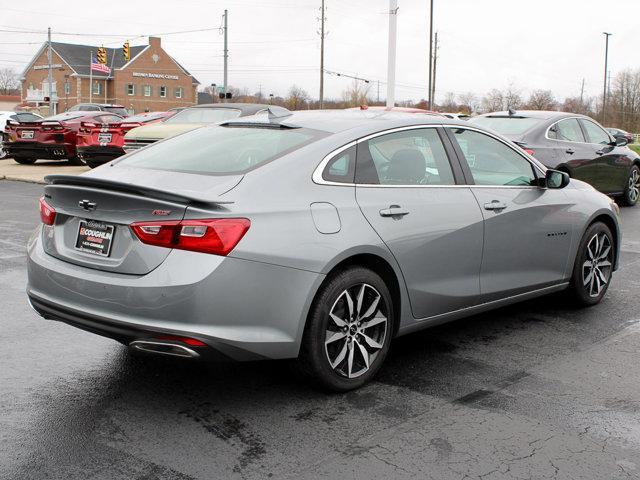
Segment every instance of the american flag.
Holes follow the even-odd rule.
[[[110,74],[111,70],[109,67],[98,62],[94,54],[92,54],[91,57],[91,70],[96,71],[101,73]]]

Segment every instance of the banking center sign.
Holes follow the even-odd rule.
[[[179,80],[179,76],[178,75],[174,75],[162,73],[135,72],[132,72],[133,77],[152,78],[160,79],[175,80]]]

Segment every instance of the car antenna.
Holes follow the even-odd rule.
[[[509,108],[508,111],[509,116],[512,116],[516,114],[516,111],[513,109]]]
[[[277,106],[273,106],[273,105],[268,107],[267,111],[268,113],[268,117],[270,120],[275,119],[287,117],[292,115],[292,112],[287,109],[283,107]]]

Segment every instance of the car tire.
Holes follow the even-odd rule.
[[[640,167],[634,164],[630,170],[626,186],[623,194],[620,198],[620,203],[626,206],[633,206],[637,203],[640,198]]]
[[[87,165],[86,163],[81,157],[77,156],[76,157],[72,157],[68,159],[68,163],[71,165],[78,166],[83,166]]]
[[[612,277],[615,251],[614,239],[610,229],[603,222],[596,222],[588,227],[580,243],[573,270],[572,280],[569,287],[574,299],[579,306],[591,306],[600,302],[606,293]]]
[[[27,165],[29,164],[33,164],[38,160],[34,158],[20,157],[13,157],[14,161],[18,163],[19,164],[23,164]]]
[[[331,391],[343,392],[358,388],[370,381],[378,372],[388,353],[395,321],[392,299],[388,289],[381,277],[371,270],[361,267],[350,267],[330,276],[317,293],[309,313],[297,364],[301,372],[318,386]]]

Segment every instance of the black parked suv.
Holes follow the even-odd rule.
[[[566,172],[572,177],[587,182],[600,191],[614,197],[618,197],[621,203],[629,206],[636,205],[640,196],[640,157],[626,146],[627,142],[622,138],[615,138],[595,121],[587,116],[563,112],[541,111],[510,111],[504,112],[494,112],[472,118],[469,122],[494,130],[511,140],[548,167]]]
[[[115,104],[86,103],[80,103],[68,109],[67,111],[103,111],[115,114],[124,117],[130,116],[128,112],[124,106]]]

